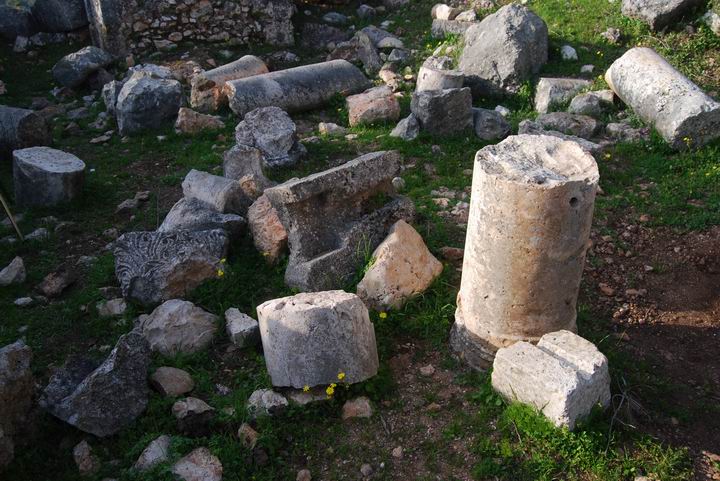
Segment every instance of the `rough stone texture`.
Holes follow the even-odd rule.
[[[127,309],[127,305],[126,301],[122,298],[116,298],[96,304],[97,309],[99,317],[117,317],[121,316],[125,313]]]
[[[720,15],[711,9],[702,17],[703,20],[708,26],[716,35],[720,35]]]
[[[349,33],[339,28],[321,23],[308,22],[304,24],[301,34],[301,46],[313,49],[324,49],[330,44],[335,44],[346,41],[350,37]]]
[[[114,242],[113,251],[115,258],[115,271],[122,290],[123,296],[149,306],[156,305],[166,300],[182,297],[207,279],[214,278],[221,265],[220,260],[226,257],[228,242],[227,234],[221,230],[196,232],[133,232],[124,234]]]
[[[32,359],[32,350],[21,340],[0,348],[0,403],[3,407],[3,414],[0,418],[0,468],[8,465],[14,457],[14,446],[13,437],[27,426],[29,412],[32,407],[35,391],[35,382],[30,366]]]
[[[223,213],[233,213],[242,214],[246,213],[251,201],[247,196],[238,181],[192,169],[186,176],[182,184],[183,194],[186,199],[195,199],[201,201],[210,206],[217,211]]]
[[[464,74],[459,71],[442,68],[441,69],[437,57],[431,57],[426,60],[418,71],[416,87],[416,91],[431,90],[438,90],[462,88],[465,80]]]
[[[558,131],[562,133],[586,139],[592,139],[602,126],[598,121],[591,117],[583,115],[564,112],[552,112],[545,114],[538,115],[537,121],[544,129]]]
[[[121,337],[108,357],[100,366],[85,377],[81,378],[75,373],[65,373],[63,369],[52,378],[44,393],[42,404],[51,414],[81,430],[102,437],[111,436],[134,421],[146,408],[148,400],[148,391],[146,381],[147,372],[150,362],[150,348],[144,338],[138,333],[132,332]],[[81,379],[79,383],[68,381]]]
[[[21,257],[16,256],[9,264],[0,271],[0,287],[5,287],[14,284],[20,284],[26,281],[26,271],[24,263]]]
[[[183,481],[222,481],[223,468],[219,459],[210,452],[207,448],[202,447],[194,449],[192,452],[175,463],[172,468],[172,473],[178,478]]]
[[[157,368],[150,378],[150,383],[153,388],[158,391],[161,395],[169,397],[177,397],[186,394],[194,389],[195,384],[190,374],[183,370],[172,367],[165,366]]]
[[[261,195],[252,205],[248,211],[248,221],[254,244],[260,253],[264,256],[268,263],[273,264],[287,251],[288,238],[288,234],[281,222],[277,212],[272,206],[267,196]]]
[[[258,148],[262,154],[264,164],[268,167],[281,167],[295,165],[306,153],[305,147],[298,141],[295,124],[287,113],[278,107],[262,107],[247,113],[244,118],[236,127],[235,134],[237,144],[241,146]]]
[[[12,151],[37,146],[50,145],[52,142],[52,135],[44,118],[40,115],[31,110],[17,108],[0,105],[0,160],[12,157]]]
[[[568,108],[568,112],[578,114],[590,116],[598,119],[611,110],[614,104],[614,93],[610,90],[603,90],[584,93],[578,95],[573,98]]]
[[[116,80],[112,80],[103,86],[101,93],[101,97],[106,107],[106,110],[109,115],[114,116],[116,115],[116,110],[117,100],[124,84],[125,83]]]
[[[708,96],[695,84],[679,72],[662,57],[650,48],[633,48],[613,63],[606,73],[605,77],[612,90],[646,122],[653,125],[665,140],[676,149],[701,146],[720,136],[720,103]]]
[[[69,32],[88,25],[88,21],[83,0],[36,0],[32,6],[32,13],[39,26],[40,30],[44,32]]]
[[[87,477],[92,476],[98,472],[101,468],[101,463],[99,458],[93,452],[92,448],[86,440],[83,440],[73,448],[73,457],[81,477]]]
[[[521,340],[536,341],[544,334],[561,329],[575,330],[577,298],[589,236],[599,175],[595,159],[577,144],[549,136],[514,135],[500,143],[480,150],[476,155],[461,287],[457,301],[456,321],[451,336],[451,345],[456,353],[473,367],[485,369],[492,360],[496,350]]]
[[[562,104],[569,102],[580,91],[591,86],[592,82],[588,80],[568,78],[541,78],[538,82],[534,102],[536,111],[540,113],[546,113],[556,108],[564,106]]]
[[[212,342],[214,337],[218,330],[218,317],[201,309],[190,302],[177,299],[172,299],[159,306],[149,315],[142,315],[138,318],[137,323],[140,331],[147,340],[152,350],[166,356],[170,357],[180,354],[191,354],[206,349]]]
[[[450,135],[462,132],[473,127],[472,96],[469,88],[462,89],[428,90],[413,93],[411,104],[411,111],[417,118],[423,130],[435,135]]]
[[[508,400],[528,404],[542,411],[545,416],[557,426],[573,429],[578,421],[587,416],[596,405],[607,407],[611,401],[610,382],[607,358],[590,342],[569,331],[562,330],[543,335],[536,347],[528,342],[520,342],[498,351],[493,365],[492,382],[493,388]]]
[[[693,8],[704,3],[702,0],[622,0],[622,13],[626,16],[639,19],[645,22],[654,30],[660,30],[668,26],[672,26],[676,22],[686,13]]]
[[[383,64],[382,60],[374,42],[367,33],[363,31],[358,31],[350,40],[337,43],[334,50],[328,55],[327,60],[345,60],[349,62],[362,64],[366,73],[372,76],[376,75],[381,69]]]
[[[290,257],[285,276],[287,285],[303,291],[319,291],[342,287],[353,277],[363,259],[363,249],[373,249],[385,238],[390,227],[399,219],[409,220],[415,212],[411,201],[403,197],[395,197],[391,181],[399,173],[400,159],[396,152],[377,152],[362,156],[343,165],[299,179],[292,179],[281,185],[264,191],[289,235]],[[381,198],[387,195],[391,196],[389,201]],[[380,198],[384,205],[378,205]]]
[[[511,126],[507,120],[498,112],[493,110],[478,108],[473,108],[473,121],[475,133],[478,138],[487,141],[501,140],[508,136],[511,132]]]
[[[204,401],[200,399],[192,397],[188,397],[177,401],[172,405],[172,413],[177,421],[178,431],[187,436],[197,437],[210,435],[210,424],[215,416],[215,409]]]
[[[13,179],[16,204],[20,206],[51,206],[74,199],[81,194],[84,181],[85,163],[74,155],[47,147],[31,147],[13,152]]]
[[[527,120],[525,120],[519,123],[518,131],[519,135],[543,135],[552,136],[560,139],[577,143],[585,150],[593,154],[601,152],[603,150],[603,146],[597,143],[578,137],[553,130],[547,130],[538,122]]]
[[[410,114],[409,116],[399,122],[395,128],[391,131],[390,136],[393,137],[397,137],[407,141],[411,141],[418,137],[420,130],[420,124],[417,117],[413,114]]]
[[[342,409],[342,419],[345,420],[357,418],[368,418],[372,417],[373,411],[371,402],[366,396],[362,396],[357,398],[346,401]]]
[[[227,178],[240,181],[244,191],[249,198],[256,199],[261,195],[264,190],[277,184],[266,177],[263,169],[264,161],[264,156],[260,149],[244,145],[235,145],[225,153],[223,159],[223,176]]]
[[[107,52],[99,48],[92,46],[88,46],[76,52],[67,55],[55,64],[52,70],[53,79],[58,83],[63,86],[71,88],[76,88],[80,86],[87,80],[89,76],[97,71],[110,65],[113,61],[113,57]]]
[[[354,126],[368,124],[372,124],[378,122],[397,121],[400,114],[400,104],[390,88],[386,86],[378,86],[370,89],[360,94],[349,96],[346,100],[349,116],[349,125]]]
[[[29,37],[37,31],[37,26],[34,18],[30,10],[24,7],[12,5],[6,5],[5,2],[0,5],[0,37],[13,42],[18,36]]]
[[[202,41],[216,43],[229,41],[240,44],[247,44],[255,42],[283,46],[292,45],[294,32],[292,21],[296,8],[292,0],[232,0],[202,1],[183,3],[167,0],[148,2],[141,0],[85,0],[93,44],[115,54],[125,54],[146,49],[153,46],[173,45],[180,40],[195,42]]]
[[[225,312],[226,326],[226,331],[232,343],[236,346],[241,348],[257,344],[260,338],[259,331],[259,325],[257,321],[249,316],[241,312],[236,308],[230,308]]]
[[[182,97],[182,88],[179,82],[175,80],[162,79],[146,76],[134,76],[125,83],[118,96],[116,107],[117,123],[121,135],[128,135],[148,130],[158,129],[175,120],[181,105]]]
[[[219,116],[206,115],[184,107],[179,109],[175,125],[176,131],[185,134],[194,135],[206,130],[216,130],[224,128],[225,124]]]
[[[646,141],[650,140],[650,130],[648,127],[638,128],[634,128],[626,123],[610,123],[606,125],[605,132],[608,137],[619,142],[633,142]]]
[[[266,366],[274,386],[301,388],[308,386],[328,385],[337,382],[339,373],[346,373],[343,382],[354,383],[363,381],[377,374],[378,360],[374,328],[369,319],[368,310],[358,296],[341,291],[312,292],[264,302],[257,308]]]
[[[227,105],[228,101],[225,85],[227,81],[239,79],[270,72],[265,63],[257,57],[250,55],[246,55],[235,61],[197,75],[191,80],[191,90],[190,103],[192,108],[204,112],[214,112]]]
[[[170,456],[171,437],[167,435],[161,435],[147,445],[133,466],[134,469],[140,471],[146,471],[151,469],[157,465],[168,460]]]
[[[261,389],[253,392],[249,398],[247,404],[247,410],[252,417],[256,417],[266,415],[273,415],[278,414],[284,410],[289,404],[285,397],[271,389]]]
[[[496,13],[487,16],[478,24],[473,25],[465,32],[464,47],[459,63],[459,70],[466,75],[467,83],[472,89],[475,96],[490,94],[517,93],[525,80],[538,73],[548,58],[548,30],[544,21],[526,7],[514,4],[501,7]]]
[[[476,25],[476,22],[472,22],[452,20],[433,19],[431,27],[431,36],[436,39],[444,39],[449,35],[465,35],[471,26]]]
[[[244,218],[235,214],[224,214],[217,211],[210,205],[202,201],[192,198],[190,199],[182,198],[173,206],[158,229],[157,232],[200,231],[222,229],[226,231],[230,239],[237,239],[243,231],[246,223]]]
[[[242,116],[255,109],[263,107],[276,106],[290,113],[315,109],[323,106],[337,94],[348,95],[361,92],[369,88],[369,82],[360,70],[349,62],[340,59],[332,61],[298,67],[226,82],[230,107],[236,114]]]
[[[429,251],[422,238],[415,229],[404,221],[400,219],[391,229],[388,236],[378,247],[372,255],[374,261],[372,265],[367,271],[357,287],[357,294],[369,308],[379,311],[401,308],[404,303],[412,297],[425,291],[442,272],[444,266]]]

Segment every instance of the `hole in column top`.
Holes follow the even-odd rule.
[[[579,204],[579,199],[576,197],[572,197],[569,202],[570,204],[570,206],[575,207]]]

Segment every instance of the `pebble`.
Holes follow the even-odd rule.
[[[362,475],[368,477],[372,475],[373,473],[373,469],[371,465],[366,463],[361,466],[360,471]]]
[[[296,481],[311,481],[312,477],[311,472],[307,469],[303,469],[297,472]]]
[[[433,376],[435,372],[435,367],[431,365],[427,365],[422,367],[421,366],[420,371],[421,375],[428,377]]]
[[[404,454],[403,448],[399,446],[392,450],[392,456],[397,459],[402,459]]]

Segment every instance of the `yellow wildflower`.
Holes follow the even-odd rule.
[[[338,377],[338,379],[342,381],[345,377],[346,376],[344,372],[340,372],[337,377]]]
[[[224,270],[220,269],[218,269],[217,274],[218,277],[223,277],[225,273]]]
[[[384,319],[387,318],[387,313],[383,311],[384,312],[380,312],[379,315],[380,319]]]
[[[328,397],[329,397],[333,396],[334,392],[334,388],[333,385],[331,385],[326,389],[326,393]]]
[[[227,262],[225,258],[221,258],[223,259],[220,259],[220,263],[223,264],[225,264]]]
[[[308,392],[310,391],[310,387],[307,385],[306,384],[303,388],[303,392]]]

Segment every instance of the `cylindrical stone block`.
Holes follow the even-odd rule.
[[[34,147],[14,151],[13,173],[16,203],[21,206],[50,206],[72,200],[81,193],[84,180],[85,163],[72,154],[46,147]]]
[[[463,87],[465,79],[464,74],[458,71],[452,70],[442,70],[429,67],[424,65],[419,68],[416,86],[416,91],[454,89]]]
[[[374,329],[366,307],[358,296],[341,291],[324,291],[326,292],[305,293],[265,302],[257,308],[261,336],[267,369],[274,386],[299,388],[326,385],[334,383],[354,383],[363,381],[375,375],[378,369],[378,359]]]
[[[264,74],[226,82],[226,88],[230,107],[237,115],[242,116],[256,108],[276,106],[290,113],[314,109],[322,106],[338,94],[346,96],[364,91],[370,86],[369,81],[359,69],[345,60],[333,60]]]
[[[595,159],[576,143],[549,136],[517,135],[479,151],[476,155],[461,285],[457,301],[456,321],[451,336],[452,349],[473,367],[483,369],[491,363],[497,350],[520,341],[536,342],[546,333],[565,329],[573,332],[576,328],[576,304],[589,237],[599,176]]]
[[[226,105],[228,101],[225,86],[227,81],[240,79],[256,75],[268,73],[268,69],[265,63],[257,57],[250,55],[246,55],[232,62],[202,73],[194,77],[191,83],[191,105],[194,109],[205,112],[213,112]]]
[[[695,84],[683,75],[651,48],[632,48],[613,63],[606,73],[605,78],[611,89],[645,121],[653,125],[665,140],[676,149],[701,146],[720,137],[720,103],[708,96]]]

